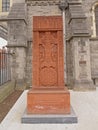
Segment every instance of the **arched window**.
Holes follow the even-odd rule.
[[[2,0],[2,12],[8,12],[10,7],[10,0]]]
[[[98,2],[97,2],[93,4],[92,9],[92,14],[91,12],[92,16],[92,24],[91,28],[92,32],[92,37],[98,37]]]
[[[95,24],[96,32],[96,36],[98,36],[98,5],[96,6],[95,7]]]

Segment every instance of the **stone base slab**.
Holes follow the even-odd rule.
[[[56,90],[57,89],[51,90],[30,90],[27,95],[27,113],[30,114],[69,114],[70,112],[70,94],[68,90],[67,91],[67,87],[66,89]]]
[[[71,108],[71,113],[69,114],[64,114],[66,115],[62,114],[63,115],[57,114],[59,115],[55,114],[53,114],[49,115],[51,114],[46,115],[34,114],[27,114],[27,111],[25,111],[21,119],[21,123],[32,124],[48,123],[50,124],[57,123],[58,124],[59,123],[64,124],[64,123],[68,124],[77,123],[78,121],[78,119],[72,107]]]

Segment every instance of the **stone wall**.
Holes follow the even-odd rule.
[[[67,55],[67,59],[70,59],[69,62],[70,63],[69,65],[67,61],[67,68],[69,68],[69,70],[67,74],[67,77],[70,77],[68,83],[70,83],[69,85],[76,90],[84,90],[88,89],[91,90],[95,88],[93,85],[93,83],[91,77],[91,69],[90,52],[90,42],[89,40],[90,36],[90,32],[88,28],[89,28],[88,23],[88,17],[86,17],[85,12],[85,10],[83,8],[83,1],[75,0],[72,1],[70,0],[67,2],[69,3],[69,7],[68,10],[70,11],[67,11],[68,15],[67,14],[68,19],[66,25],[67,23],[67,42],[68,40],[67,46],[71,46],[68,48],[72,48],[69,50],[73,51],[71,53],[71,55]],[[72,70],[72,73],[70,73],[70,70]],[[70,65],[70,68],[69,66]]]
[[[91,75],[95,86],[96,84],[98,87],[98,39],[97,38],[93,39],[95,38],[91,38],[90,41],[91,52],[90,50],[91,53],[90,56],[91,54]]]
[[[32,85],[32,61],[33,59],[32,54],[32,50],[33,46],[32,45],[32,41],[28,41],[27,45],[28,47],[26,48],[28,48],[26,53],[27,55],[27,57],[26,64],[27,62],[26,67],[26,79],[27,87],[31,87]]]
[[[94,5],[98,4],[98,1],[94,0],[84,0],[82,1],[83,3],[83,8],[85,12],[85,14],[87,18],[87,21],[90,34],[91,32],[90,44],[90,48],[91,62],[91,76],[93,80],[95,86],[96,84],[98,87],[98,39],[95,34],[95,29],[94,25],[95,23],[93,17],[94,19],[94,14],[93,9]]]
[[[25,3],[14,3],[9,13],[8,18],[8,23],[7,21],[8,27],[8,47],[11,54],[11,77],[12,81],[15,81],[15,87],[18,89],[25,89],[26,87],[26,69],[27,61],[26,63],[27,57],[26,55],[27,51],[27,31],[26,14],[26,7]]]
[[[66,84],[67,84],[69,88],[73,88],[73,52],[72,48],[73,50],[72,46],[72,42],[67,41],[66,44],[66,62],[67,66],[66,64],[67,75],[67,79]]]
[[[47,1],[43,2],[39,2],[37,1],[36,3],[36,0],[34,1],[35,0],[28,2],[27,3],[27,15],[28,29],[28,41],[31,41],[33,37],[33,32],[32,34],[33,26],[33,16],[52,16],[61,15],[61,11],[58,6],[59,3],[55,2],[50,1],[52,2],[50,3],[49,5]]]
[[[91,77],[93,80],[94,84],[98,85],[98,80],[97,75],[98,77],[98,70],[97,72],[98,66],[98,60],[97,62],[98,55],[97,46],[98,39],[96,38],[91,38],[91,36],[93,36],[94,31],[93,24],[93,20],[92,5],[97,1],[95,0],[68,0],[69,8],[66,9],[66,43],[67,41],[66,48],[67,48],[65,53],[67,54],[66,65],[67,63],[67,71],[66,69],[67,77],[66,84],[73,88],[73,86],[84,86],[88,84],[89,87],[93,88]],[[33,56],[32,58],[33,38],[33,16],[53,16],[62,15],[62,11],[59,8],[59,4],[64,0],[48,0],[50,1],[44,0],[28,0],[25,2],[24,0],[20,1],[18,0],[14,0],[14,3],[8,17],[8,46],[12,54],[12,60],[11,58],[12,68],[12,77],[17,80],[16,81],[17,86],[26,86],[24,85],[26,82],[27,86],[31,86],[32,84],[32,64]],[[82,52],[78,50],[81,49],[85,48],[83,52]],[[79,76],[82,74],[82,78],[79,79]],[[86,80],[82,79],[86,76]],[[82,58],[83,62],[80,62]]]

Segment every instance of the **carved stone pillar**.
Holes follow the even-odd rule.
[[[63,35],[62,17],[60,16],[56,17],[52,16],[37,16],[33,17],[33,41],[34,39],[33,48],[33,79],[32,90],[29,91],[27,97],[27,113],[30,114],[69,114],[70,112],[70,94],[66,87],[65,89],[64,82],[64,71],[63,52]]]
[[[8,27],[8,47],[12,55],[11,60],[11,67],[12,69],[11,74],[12,80],[15,80],[15,87],[18,89],[25,89],[26,87],[26,51],[27,47],[26,26],[27,28],[26,18],[25,3],[20,3],[16,2],[18,3],[14,3],[12,6],[8,16],[8,23],[7,21]]]
[[[95,89],[95,88],[92,81],[91,77],[91,73],[90,52],[90,44],[89,39],[90,35],[87,27],[87,23],[85,13],[83,12],[82,5],[81,1],[77,0],[78,1],[73,0],[73,1],[70,0],[68,1],[69,5],[69,10],[67,12],[68,17],[67,20],[67,30],[69,30],[67,34],[67,46],[70,46],[66,48],[70,48],[69,51],[71,51],[69,56],[67,58],[68,63],[67,64],[68,72],[67,74],[69,78],[68,81],[70,86],[76,90],[90,90]]]

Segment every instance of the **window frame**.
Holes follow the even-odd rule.
[[[2,12],[9,12],[10,6],[10,0],[2,0]]]

